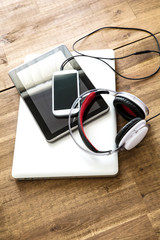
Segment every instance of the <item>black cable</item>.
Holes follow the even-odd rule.
[[[96,59],[103,62],[105,64],[118,75],[123,78],[129,80],[144,80],[148,79],[148,78],[153,76],[158,72],[160,68],[159,68],[152,74],[148,76],[140,78],[133,78],[127,77],[121,74],[113,68],[110,64],[106,62],[101,58],[87,55],[83,55],[83,54],[81,55],[76,55],[69,58],[65,60],[62,64],[60,68],[61,72],[63,70],[65,65],[70,61],[74,59],[76,57],[87,57],[91,58]]]
[[[159,116],[160,114],[159,112],[157,115],[156,113],[156,115],[152,117],[145,121],[147,122]]]
[[[102,60],[118,60],[133,56],[133,55],[137,55],[151,53],[158,53],[160,56],[160,46],[158,40],[154,34],[147,30],[142,29],[138,28],[134,28],[116,27],[101,27],[103,28],[99,28],[93,31],[77,40],[73,43],[72,47],[75,52],[79,54],[79,55],[74,56],[67,59],[63,62],[60,68],[60,70],[63,70],[64,66],[70,61],[76,57],[82,56],[84,57],[88,57],[100,60],[113,70],[116,74],[123,78],[127,79],[128,80],[144,80],[149,78],[155,75],[160,69],[160,64],[156,71],[151,74],[144,77],[136,78],[132,78],[124,76],[118,72],[113,68],[111,66],[108,62],[107,64],[105,61]],[[145,32],[151,35],[155,40],[157,45],[158,51],[152,50],[147,50],[136,52],[130,54],[125,56],[112,58],[102,57],[96,57],[91,55],[85,54],[84,54],[80,52],[75,49],[75,45],[79,42],[85,38],[86,38],[91,35],[103,29],[111,29],[136,30]]]
[[[87,57],[99,60],[103,62],[105,64],[118,75],[123,78],[129,80],[144,80],[148,79],[148,78],[153,76],[154,75],[158,72],[160,68],[159,68],[153,73],[151,75],[139,78],[133,78],[127,77],[121,74],[113,68],[110,64],[106,62],[101,58],[87,55],[80,54],[82,55],[76,55],[69,58],[65,60],[62,64],[60,68],[60,70],[63,70],[65,65],[70,61],[77,57]],[[129,56],[124,56],[127,57]]]
[[[73,56],[65,60],[62,64],[63,65],[64,63],[64,65],[66,64],[73,59],[74,59],[74,57],[82,56],[87,57],[95,58],[99,60],[99,59],[110,60],[118,60],[126,58],[134,55],[138,55],[148,53],[153,53],[151,52],[156,53],[160,53],[160,52],[153,50],[144,50],[146,51],[141,51],[133,53],[130,54],[125,56],[112,58],[101,57],[97,57],[89,55],[83,54],[82,53],[78,55]]]
[[[151,35],[155,40],[157,44],[158,52],[160,55],[160,46],[158,40],[155,36],[154,34],[147,30],[138,28],[133,28],[121,27],[107,26],[109,27],[104,26],[106,27],[102,27],[97,29],[82,37],[77,40],[73,43],[72,47],[75,52],[79,54],[83,54],[82,53],[76,50],[75,47],[76,44],[85,38],[86,38],[95,33],[102,30],[107,29],[116,29],[127,30],[142,31],[147,33]],[[108,59],[108,60],[110,59],[106,58],[104,59]],[[101,58],[103,57],[98,57]],[[115,59],[117,58],[112,58]]]

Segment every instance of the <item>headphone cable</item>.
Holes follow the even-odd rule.
[[[160,114],[160,113],[157,114],[145,121],[147,122],[159,116]]]
[[[160,46],[158,40],[154,34],[147,30],[142,29],[138,28],[134,28],[118,27],[111,27],[107,26],[109,27],[102,27],[97,29],[82,37],[77,40],[73,43],[72,48],[78,55],[73,56],[65,60],[62,64],[60,68],[60,70],[63,70],[65,65],[70,61],[77,57],[81,56],[84,57],[88,57],[96,59],[101,61],[104,63],[113,70],[116,74],[125,79],[130,80],[145,80],[153,76],[159,72],[160,68],[160,64],[156,71],[149,75],[143,77],[135,78],[127,77],[121,74],[117,71],[108,63],[103,60],[119,60],[130,57],[134,55],[138,55],[152,53],[158,53],[160,56]],[[112,29],[131,30],[136,30],[145,32],[149,34],[155,39],[157,46],[158,50],[148,50],[140,51],[129,54],[125,56],[112,58],[102,57],[96,57],[91,55],[85,54],[82,53],[76,50],[75,47],[77,43],[95,33],[104,29]]]

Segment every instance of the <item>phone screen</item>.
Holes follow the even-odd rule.
[[[65,74],[66,73],[58,75],[54,75],[54,110],[59,110],[70,109],[73,103],[78,96],[77,76],[77,73],[73,73]]]

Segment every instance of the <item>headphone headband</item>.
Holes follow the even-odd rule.
[[[98,150],[96,151],[88,150],[82,147],[76,140],[73,135],[71,124],[72,124],[72,112],[73,110],[79,102],[85,98],[90,94],[94,92],[94,95],[107,94],[113,94],[111,95],[115,96],[117,92],[113,91],[114,90],[104,89],[91,89],[93,90],[89,90],[81,94],[74,102],[70,110],[69,116],[68,119],[68,125],[70,134],[73,140],[78,147],[85,152],[89,154],[102,156],[103,155],[109,155],[116,152],[120,150],[120,148],[117,148],[113,150],[109,150],[102,152],[104,151],[98,151]],[[81,109],[82,111],[82,108]]]

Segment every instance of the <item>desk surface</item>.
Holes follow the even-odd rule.
[[[44,1],[38,0],[20,1],[2,0],[0,4],[1,15],[0,22],[0,80],[0,171],[0,223],[0,229],[1,239],[23,240],[32,239],[54,239],[58,240],[81,239],[132,239],[160,239],[160,141],[159,118],[152,119],[150,131],[143,142],[131,151],[121,152],[119,156],[119,163],[120,171],[117,177],[111,178],[50,180],[28,181],[16,181],[11,177],[11,173],[19,100],[19,96],[7,74],[10,69],[22,63],[25,56],[33,53],[37,54],[46,51],[59,44],[66,44],[70,50],[73,42],[82,36],[99,27],[112,25],[113,26],[136,27],[142,28],[152,31],[160,41],[160,0],[151,1],[123,0],[76,1],[72,0],[66,1]],[[81,50],[114,48],[117,57],[131,53],[135,51],[149,49],[156,49],[154,40],[148,35],[142,32],[113,30],[104,30],[89,38],[77,46]],[[117,91],[128,91],[142,99],[150,109],[150,116],[160,112],[160,81],[159,83],[160,73],[145,81],[131,81],[123,79],[117,76]],[[159,58],[157,54],[144,55],[132,57],[116,62],[116,69],[123,74],[135,77],[140,74],[144,75],[153,71],[159,65]],[[118,125],[119,129],[125,124],[125,120],[118,116]]]

